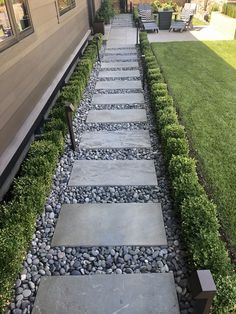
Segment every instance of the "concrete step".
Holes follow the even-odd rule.
[[[126,61],[130,60],[134,61],[138,60],[138,59],[137,55],[130,55],[132,54],[123,55],[117,54],[119,55],[105,55],[103,59],[103,63],[104,61],[107,62]]]
[[[67,204],[62,207],[55,231],[52,241],[52,246],[80,247],[83,246],[87,247],[102,246],[157,246],[161,245],[166,246],[167,242],[162,213],[161,205],[157,203],[112,203],[110,204]]]
[[[118,80],[114,81],[100,81],[96,83],[95,89],[98,90],[98,89],[111,90],[122,89],[120,90],[127,89],[142,89],[142,86],[141,81],[133,80],[135,81],[127,80]]]
[[[144,103],[144,97],[142,93],[129,93],[125,94],[95,94],[92,99],[92,104],[96,105],[109,104],[140,104]]]
[[[137,55],[137,52],[135,48],[133,49],[128,49],[130,50],[124,49],[118,49],[109,51],[109,50],[105,52],[105,56],[112,55],[129,55],[127,54]]]
[[[137,122],[145,122],[147,121],[146,110],[144,109],[120,109],[118,110],[90,110],[88,113],[87,119],[86,123],[118,123]]]
[[[115,62],[102,62],[101,67],[102,69],[115,68],[139,68],[139,65],[137,61],[119,61]]]
[[[158,185],[157,182],[156,174],[153,160],[76,160],[73,166],[71,176],[68,185],[71,186],[145,186],[149,185],[154,186]]]
[[[125,78],[140,77],[140,73],[139,70],[124,70],[120,71],[100,71],[98,77],[101,78]]]
[[[146,313],[153,314],[180,314],[173,275],[172,273],[154,273],[152,274],[109,275],[73,276],[42,277],[33,310],[32,314],[86,314],[142,314]]]
[[[148,130],[134,130],[132,131],[121,130],[117,131],[105,131],[85,132],[82,134],[81,141],[79,147],[81,149],[92,149],[115,148],[151,148],[150,138]]]

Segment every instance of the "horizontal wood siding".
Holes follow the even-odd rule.
[[[95,4],[95,9],[96,11],[100,8],[101,4],[101,0],[94,0]]]
[[[27,117],[43,94],[69,56],[80,42],[89,28],[87,2],[86,0],[77,0],[77,6],[73,9],[58,18],[54,0],[43,0],[37,1],[33,0],[29,0],[29,4],[34,28],[34,33],[4,51],[0,55],[0,93],[1,97],[0,116],[0,127],[1,131],[0,140],[0,155],[8,147]]]

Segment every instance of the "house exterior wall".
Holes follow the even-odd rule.
[[[75,49],[89,32],[89,26],[87,0],[76,0],[76,7],[60,16],[55,0],[30,0],[28,1],[34,32],[17,43],[1,52],[0,57],[0,142],[0,176],[6,161],[6,150],[11,155],[23,139],[19,135],[19,130],[24,127],[27,119],[37,105],[37,104],[70,56]],[[100,0],[96,0],[97,9],[100,4]]]
[[[97,11],[101,5],[101,0],[94,0],[95,6],[95,10]]]

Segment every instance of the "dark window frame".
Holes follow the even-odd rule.
[[[34,30],[28,2],[28,0],[24,0],[24,4],[26,5],[28,17],[29,17],[30,25],[29,27],[21,31],[19,29],[16,21],[15,12],[14,12],[12,0],[4,0],[5,5],[6,7],[9,20],[13,34],[13,35],[1,42],[0,43],[0,52],[1,52],[6,49],[17,43],[34,32]]]
[[[69,11],[75,8],[76,6],[76,0],[66,0],[71,2],[70,3],[67,7],[66,7],[63,9],[61,9],[59,4],[59,0],[57,0],[57,4],[59,13],[59,16],[61,16],[68,12]]]

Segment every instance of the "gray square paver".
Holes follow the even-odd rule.
[[[123,61],[131,60],[134,61],[138,60],[138,59],[137,55],[132,55],[128,54],[126,55],[105,55],[103,59],[103,63],[104,61],[106,62]]]
[[[86,123],[118,123],[137,122],[145,122],[147,121],[146,110],[144,109],[120,109],[118,110],[90,110],[88,113],[87,119]]]
[[[152,246],[167,245],[167,241],[163,219],[161,205],[157,203],[113,203],[109,204],[67,204],[62,207],[56,227],[51,246],[59,246],[76,247],[83,246],[87,247],[100,246],[120,246],[124,245],[133,246]]]
[[[126,186],[135,185],[133,186],[157,185],[157,181],[155,169],[153,160],[78,160],[74,162],[74,163],[71,175],[69,182],[69,186]]]
[[[116,62],[102,62],[101,67],[102,69],[106,68],[104,69],[113,68],[139,68],[139,65],[137,61],[120,61]]]
[[[141,81],[133,80],[134,81],[130,80],[117,80],[115,81],[100,81],[96,83],[95,89],[102,89],[106,90],[119,89],[142,89],[142,86]]]
[[[96,94],[94,95],[92,100],[92,104],[121,104],[144,103],[144,97],[142,93],[128,93],[126,94]]]
[[[154,273],[152,274],[95,275],[87,276],[58,276],[42,277],[36,298],[32,314],[63,314],[67,313],[72,314],[143,314],[180,314],[173,273]]]
[[[124,130],[117,131],[106,131],[84,132],[82,135],[81,141],[79,147],[81,149],[86,149],[119,148],[150,148],[151,146],[149,134],[149,130],[134,130],[130,131]]]
[[[120,71],[100,71],[98,77],[101,78],[123,78],[140,77],[140,73],[139,70],[124,70]]]

